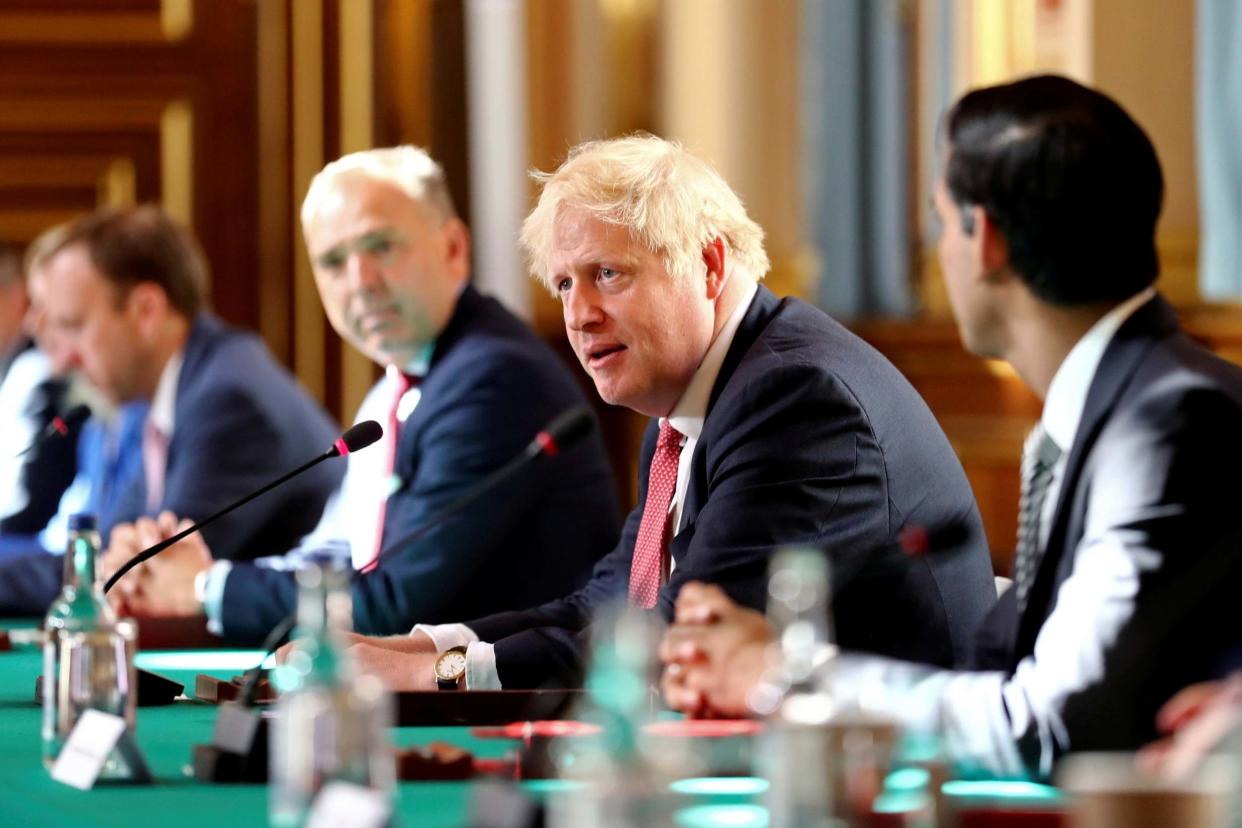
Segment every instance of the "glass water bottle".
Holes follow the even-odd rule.
[[[833,755],[830,723],[836,710],[822,674],[835,649],[832,640],[828,564],[823,551],[808,548],[783,550],[774,557],[770,569],[768,595],[768,618],[776,634],[781,666],[773,681],[781,690],[770,716],[762,750],[764,769],[770,783],[768,799],[770,823],[774,828],[817,828],[834,825],[832,767],[837,758]]]
[[[352,609],[348,575],[338,570],[309,566],[299,571],[298,644],[278,672],[277,681],[282,693],[276,709],[271,746],[270,822],[277,827],[304,825],[320,789],[329,782],[345,782],[381,793],[391,801],[395,784],[395,759],[386,732],[392,721],[391,698],[380,681],[373,676],[356,674],[345,647],[344,634],[352,627]]]
[[[97,567],[101,542],[94,515],[80,513],[69,518],[69,537],[65,557],[63,590],[46,615],[42,694],[43,710],[43,761],[50,769],[83,710],[94,709],[122,717],[132,734],[136,720],[137,687],[134,660],[136,626],[132,620],[118,620],[104,596]],[[99,778],[125,778],[130,772],[124,760],[115,752],[104,766]]]

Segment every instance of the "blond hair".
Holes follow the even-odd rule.
[[[301,220],[304,226],[310,221],[343,178],[356,176],[392,185],[416,202],[428,207],[441,218],[446,219],[458,217],[448,189],[443,168],[421,148],[411,145],[401,145],[354,152],[328,164],[312,179],[301,207]]]
[[[539,201],[522,226],[521,240],[531,275],[555,293],[547,269],[555,222],[563,209],[581,209],[598,220],[627,229],[635,240],[662,257],[665,268],[675,278],[691,278],[706,246],[721,237],[736,262],[759,280],[771,267],[763,245],[763,230],[748,216],[740,199],[713,167],[675,142],[648,135],[634,135],[616,139],[586,142],[571,150],[565,162],[552,174],[533,172],[531,177],[543,185]]]

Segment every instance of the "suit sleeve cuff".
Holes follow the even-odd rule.
[[[436,652],[441,653],[450,648],[459,646],[466,647],[480,639],[467,625],[457,623],[449,624],[429,625],[419,624],[414,627],[410,634],[422,632],[431,640]]]
[[[488,690],[503,690],[498,674],[494,644],[486,642],[476,641],[468,645],[466,653],[466,689],[471,691]]]
[[[219,636],[223,636],[222,608],[226,581],[232,566],[231,561],[223,560],[213,563],[208,570],[202,598],[202,605],[207,618],[207,629],[209,633]]]

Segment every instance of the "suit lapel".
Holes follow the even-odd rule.
[[[168,446],[166,462],[168,469],[172,469],[179,451],[181,441],[177,439],[179,434],[184,434],[184,430],[177,428],[176,424],[190,421],[194,412],[184,410],[190,395],[187,391],[202,373],[200,366],[206,358],[214,343],[224,330],[224,324],[216,317],[208,313],[199,313],[192,322],[190,332],[183,349],[182,362],[174,398],[174,426],[172,436]]]
[[[690,476],[684,500],[681,521],[681,534],[686,534],[681,544],[670,543],[670,552],[676,561],[679,553],[693,536],[693,524],[707,494],[706,463],[708,424],[720,396],[745,356],[779,310],[782,301],[761,284],[734,336],[716,379],[709,400],[702,434],[696,445],[689,472]]]
[[[1099,435],[1138,366],[1156,341],[1175,332],[1178,326],[1174,313],[1165,301],[1157,296],[1137,310],[1119,329],[1106,349],[1095,372],[1073,442],[1067,457],[1044,553],[1039,566],[1026,609],[1019,621],[1019,634],[1014,657],[1014,665],[1033,650],[1034,640],[1049,612],[1058,583],[1056,574],[1070,544],[1077,540],[1068,537],[1069,524],[1085,462]]]

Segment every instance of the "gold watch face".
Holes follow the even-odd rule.
[[[438,678],[448,681],[457,680],[466,670],[466,654],[458,650],[449,650],[439,656],[435,663],[435,672]]]

